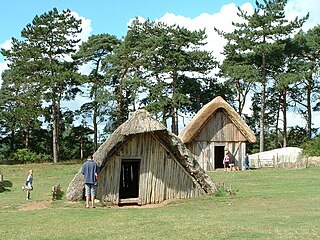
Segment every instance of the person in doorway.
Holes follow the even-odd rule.
[[[223,160],[224,168],[225,171],[229,171],[230,167],[230,161],[229,152],[227,151]]]
[[[250,165],[248,153],[245,155],[244,161],[245,169],[248,170]]]
[[[30,196],[31,192],[33,189],[33,170],[29,170],[29,174],[28,176],[25,184],[22,188],[22,190],[26,191],[27,195],[26,196],[26,200],[30,200]]]
[[[81,171],[81,172],[84,176],[85,189],[86,203],[86,208],[89,208],[90,199],[92,208],[95,208],[95,203],[94,203],[96,195],[97,183],[99,171],[98,165],[93,161],[92,155],[88,156],[87,160],[83,165]]]

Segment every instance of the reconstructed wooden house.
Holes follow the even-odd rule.
[[[252,143],[256,142],[256,137],[249,127],[240,116],[222,97],[218,96],[210,102],[205,105],[195,116],[179,135],[181,139],[187,146],[192,153],[196,158],[204,170],[214,170],[219,168],[223,168],[223,159],[226,151],[229,151],[232,163],[242,169],[244,164],[244,157],[246,153],[246,142]]]
[[[167,130],[167,128],[154,118],[145,110],[139,110],[128,120],[117,129],[110,136],[93,155],[93,159],[98,164],[101,169],[98,184],[97,198],[117,205],[124,203],[136,203],[142,205],[160,203],[168,199],[185,198],[190,198],[205,194],[211,194],[216,191],[216,187],[213,181],[204,171],[191,153],[178,137]],[[83,196],[83,177],[79,171],[68,187],[67,194],[68,201],[81,200]]]

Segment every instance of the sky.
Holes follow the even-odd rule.
[[[10,46],[10,39],[14,37],[19,39],[21,31],[27,24],[31,23],[33,19],[36,15],[40,16],[56,7],[60,12],[64,9],[70,9],[75,16],[82,19],[82,30],[81,38],[84,42],[91,35],[105,33],[111,34],[121,38],[126,35],[128,25],[134,17],[138,17],[158,21],[162,21],[168,24],[178,24],[192,30],[205,29],[208,37],[207,49],[213,52],[218,61],[222,61],[223,57],[221,54],[225,41],[214,32],[214,27],[228,32],[233,30],[232,21],[237,21],[237,8],[238,6],[248,12],[252,12],[255,6],[255,0],[5,0],[0,2],[1,9],[0,20],[0,48],[4,48],[8,49]],[[288,0],[286,8],[286,16],[291,20],[296,17],[300,17],[304,16],[309,12],[310,16],[302,29],[306,31],[320,23],[320,4],[319,0]],[[302,118],[290,112],[289,119],[289,126],[294,126],[303,122]],[[7,68],[7,64],[0,53],[0,73]],[[314,122],[316,127],[320,127],[320,114],[315,113]],[[251,104],[247,104],[247,112]]]

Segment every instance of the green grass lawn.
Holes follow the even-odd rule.
[[[286,170],[282,169],[264,169],[239,172],[230,172],[218,171],[209,173],[216,183],[222,183],[238,192],[233,196],[225,196],[215,197],[211,196],[182,200],[176,200],[164,205],[153,207],[107,207],[99,206],[95,209],[84,209],[84,202],[76,203],[69,203],[64,199],[51,202],[51,186],[60,183],[64,191],[75,174],[80,169],[81,164],[31,164],[29,165],[0,165],[6,185],[6,190],[0,193],[0,239],[167,239],[313,239],[320,239],[320,168]],[[25,193],[20,190],[26,178],[29,169],[34,169],[34,190],[31,194],[31,201],[25,201]]]

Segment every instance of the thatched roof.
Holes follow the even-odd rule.
[[[195,116],[179,135],[180,139],[185,143],[188,143],[192,141],[203,128],[207,122],[208,122],[218,109],[222,108],[227,115],[233,123],[246,138],[248,142],[253,143],[257,141],[256,137],[253,132],[250,128],[235,110],[220,96],[218,96],[208,103],[201,108]]]
[[[127,138],[136,134],[160,131],[165,131],[167,130],[165,126],[151,116],[151,114],[145,110],[138,110],[124,123],[117,128],[109,137],[99,148],[93,155],[94,160],[99,166],[104,165],[104,163],[113,153],[116,149],[126,141],[130,139]]]
[[[168,131],[166,127],[157,120],[153,118],[149,112],[145,110],[138,110],[124,123],[116,129],[94,154],[93,157],[94,161],[102,168],[107,163],[110,158],[123,144],[131,139],[134,135],[142,133],[151,133],[167,150],[180,164],[190,175],[206,193],[211,194],[216,191],[216,187],[211,178],[206,174],[197,161],[192,155],[191,153],[183,143],[178,136],[175,135]],[[79,185],[80,177],[76,176],[69,186],[69,189],[76,189],[71,185]],[[78,199],[71,193],[67,194],[67,198],[72,201]]]

